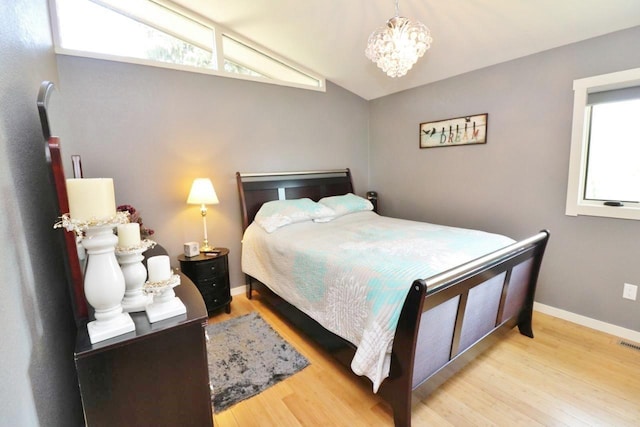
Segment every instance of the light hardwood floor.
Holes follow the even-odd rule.
[[[522,336],[514,329],[505,340],[491,348],[426,398],[413,393],[412,426],[640,426],[640,351],[619,345],[615,337],[537,312],[533,314],[535,340]],[[234,297],[230,314],[221,313],[210,318],[209,322],[218,322],[253,311],[258,311],[269,324],[311,362],[310,366],[258,395],[214,416],[215,427],[287,426],[393,426],[390,408],[367,386],[277,315],[255,294],[251,301],[243,295]]]

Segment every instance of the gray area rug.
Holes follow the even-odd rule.
[[[207,346],[210,382],[213,388],[212,400],[214,412],[218,413],[241,401],[257,394],[309,365],[308,360],[300,354],[264,321],[257,312],[252,313],[206,326],[209,339]]]

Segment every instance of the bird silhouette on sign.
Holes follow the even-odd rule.
[[[422,131],[425,135],[429,137],[433,136],[436,132],[436,129],[434,128],[433,127],[431,131],[427,130],[422,130]]]

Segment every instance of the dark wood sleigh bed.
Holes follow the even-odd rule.
[[[406,286],[410,288],[403,306],[394,337],[389,377],[384,380],[378,393],[392,407],[395,426],[411,426],[411,397],[413,391],[419,389],[421,395],[427,395],[517,325],[522,334],[533,338],[532,313],[537,278],[549,235],[548,231],[544,230],[528,238],[432,277],[418,278]],[[338,170],[271,173],[236,173],[244,231],[249,226],[263,203],[271,200],[309,198],[315,201],[327,196],[355,193],[349,169]],[[348,368],[356,349],[351,343],[326,330],[316,322],[272,292],[268,287],[246,274],[248,299],[252,297],[252,290],[257,289],[268,302],[295,325],[316,341]]]

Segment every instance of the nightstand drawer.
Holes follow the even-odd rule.
[[[227,291],[229,287],[229,283],[228,276],[224,276],[222,277],[217,277],[217,278],[201,280],[196,284],[199,290],[203,294],[214,294],[222,293]]]
[[[193,267],[193,272],[195,276],[200,280],[223,276],[227,275],[227,268],[225,258],[217,258],[197,263]]]
[[[207,308],[207,311],[210,313],[216,310],[222,306],[231,303],[231,297],[229,293],[225,294],[204,294],[203,299]]]

